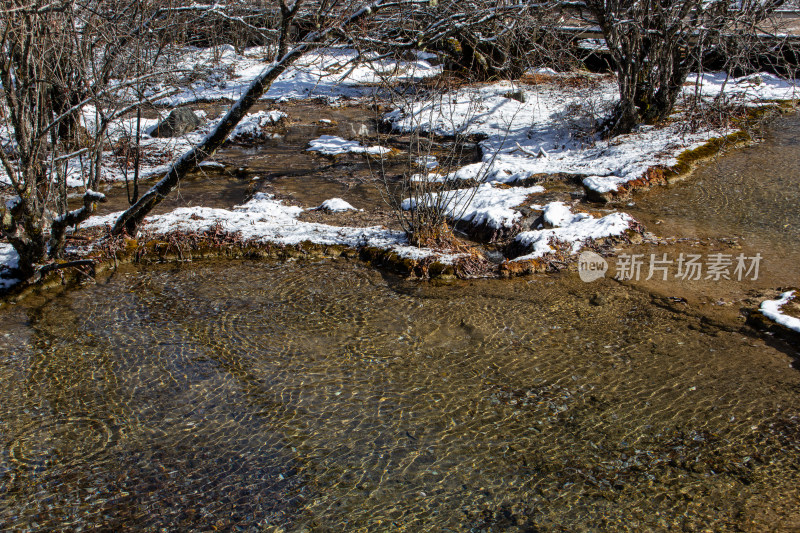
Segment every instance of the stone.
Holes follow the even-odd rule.
[[[180,136],[195,130],[203,123],[202,119],[195,114],[191,109],[185,107],[175,109],[160,123],[150,132],[150,136],[155,137],[173,137]]]

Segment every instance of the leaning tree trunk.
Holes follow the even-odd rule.
[[[134,235],[145,217],[178,185],[179,181],[218,149],[240,121],[279,76],[305,53],[321,46],[324,41],[334,30],[333,27],[308,35],[306,42],[299,44],[260,74],[241,97],[229,110],[218,125],[201,143],[185,154],[171,166],[166,175],[118,218],[112,230],[112,234],[119,235],[126,231],[128,235]],[[378,0],[355,12],[339,26],[340,30],[368,16],[392,0]]]

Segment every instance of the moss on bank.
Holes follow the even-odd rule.
[[[736,148],[747,145],[753,142],[753,137],[749,132],[758,126],[758,122],[780,113],[787,113],[796,110],[796,101],[774,101],[768,105],[746,109],[741,116],[731,120],[739,129],[727,135],[712,138],[697,148],[685,150],[676,157],[677,163],[671,166],[658,165],[650,167],[638,178],[620,185],[616,190],[602,193],[584,187],[587,198],[591,201],[605,203],[627,199],[631,193],[637,190],[646,190],[655,185],[665,185],[689,177],[697,165],[714,157],[726,150]]]

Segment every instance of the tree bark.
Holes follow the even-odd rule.
[[[83,206],[78,209],[64,213],[53,220],[50,231],[50,238],[48,246],[49,250],[49,257],[56,258],[61,255],[64,245],[65,232],[68,227],[77,225],[89,218],[95,210],[96,203],[107,201],[104,194],[89,190],[84,194],[83,201]]]

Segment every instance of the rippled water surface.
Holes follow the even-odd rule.
[[[608,280],[583,285],[574,273],[509,281],[477,281],[444,285],[398,281],[355,262],[318,263],[204,263],[182,267],[126,268],[92,286],[26,301],[0,310],[0,530],[211,531],[798,531],[800,526],[800,377],[792,349],[714,325],[642,287],[627,287]],[[636,195],[630,211],[660,236],[734,238],[746,251],[766,257],[762,285],[666,287],[668,291],[741,293],[794,282],[800,266],[798,196],[800,117],[785,117],[769,130],[767,143],[723,156],[681,184]],[[287,163],[316,131],[299,128],[262,154],[242,152],[253,164],[246,175],[188,183],[180,202],[230,206],[245,199],[254,172],[311,206],[344,190],[359,205],[380,200],[357,180],[341,181],[344,169],[357,176],[363,169],[307,158],[296,168]],[[355,117],[344,114],[336,119],[345,127]]]
[[[655,306],[648,296],[606,281],[588,287],[574,276],[442,285],[403,283],[351,262],[269,264],[252,262],[125,270],[95,285],[40,301],[30,300],[1,311],[0,359],[0,524],[4,529],[61,530],[84,529],[298,531],[427,531],[738,530],[791,529],[800,526],[800,377],[787,354],[741,334],[709,328],[702,321]]]
[[[744,246],[770,256],[770,260],[782,262],[784,268],[797,272],[796,266],[800,263],[800,208],[800,113],[776,118],[764,131],[764,142],[724,154],[702,165],[687,179],[669,187],[659,187],[633,197],[637,206],[625,209],[660,235],[711,237],[737,237]]]

